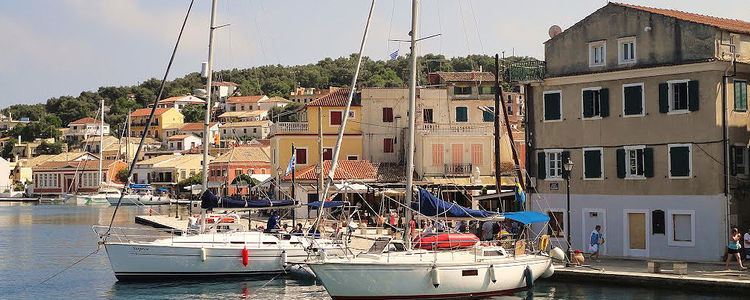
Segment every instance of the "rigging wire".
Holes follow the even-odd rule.
[[[473,8],[473,6],[472,1],[468,1],[470,8],[471,14],[472,14],[475,25],[480,46],[481,51],[484,53],[483,43],[482,40],[479,23],[477,19],[477,16]]]

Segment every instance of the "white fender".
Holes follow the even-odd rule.
[[[565,261],[566,259],[564,251],[560,248],[558,247],[554,247],[549,253],[550,257],[560,261]]]
[[[436,288],[440,285],[440,277],[439,270],[435,267],[437,266],[433,266],[431,272],[431,277],[433,286]]]
[[[495,265],[490,265],[488,270],[489,272],[489,277],[492,283],[496,283],[497,279],[496,278],[496,272],[494,266]]]
[[[282,268],[285,268],[287,263],[287,254],[285,250],[283,250],[281,254],[281,264]]]
[[[201,261],[204,262],[207,260],[207,250],[205,248],[201,248]]]
[[[541,275],[542,278],[547,278],[551,277],[554,273],[554,266],[551,261],[550,262],[547,268]]]

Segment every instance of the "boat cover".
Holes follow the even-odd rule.
[[[270,199],[260,199],[242,200],[238,200],[226,197],[220,197],[215,195],[209,191],[206,191],[201,198],[201,208],[205,209],[222,208],[268,208],[294,205],[294,202],[289,200],[281,201],[274,201]]]
[[[418,211],[425,216],[435,216],[453,218],[487,218],[499,215],[498,213],[482,210],[471,209],[439,199],[424,189],[420,188],[419,190],[420,196],[419,201],[415,201],[412,205],[412,208]]]
[[[324,205],[324,208],[328,208],[337,207],[343,206],[347,204],[345,201],[326,201]],[[315,208],[319,208],[321,204],[321,202],[319,201],[316,201],[308,203],[308,206]]]
[[[510,219],[524,224],[537,223],[544,223],[550,220],[549,216],[545,214],[533,211],[523,211],[519,212],[509,212],[501,214],[507,219]]]
[[[154,189],[148,185],[138,184],[130,184],[130,188],[135,189]]]

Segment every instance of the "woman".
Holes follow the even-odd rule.
[[[729,270],[729,263],[732,257],[735,257],[741,270],[746,270],[747,268],[742,265],[742,261],[739,253],[740,251],[740,242],[741,236],[737,228],[733,226],[731,233],[729,237],[728,246],[728,252],[725,266],[726,270]]]

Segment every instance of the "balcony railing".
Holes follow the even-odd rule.
[[[445,164],[444,167],[444,174],[447,175],[470,175],[472,171],[472,164],[470,163],[461,163],[459,164]]]
[[[300,133],[308,131],[309,126],[307,122],[276,122],[271,127],[271,134],[284,133]]]
[[[513,62],[506,65],[503,76],[505,82],[515,83],[517,82],[540,81],[545,77],[546,67],[545,61],[534,60],[534,61]]]
[[[493,122],[486,122],[484,123],[452,123],[448,124],[440,123],[427,123],[419,124],[418,128],[423,135],[493,135]]]

